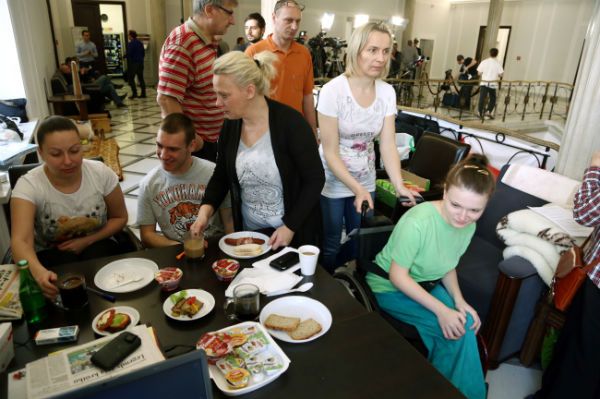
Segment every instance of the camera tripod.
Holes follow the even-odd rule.
[[[333,55],[331,61],[326,61],[326,71],[325,76],[332,78],[336,77],[344,73],[345,68],[343,60],[339,58],[339,54],[342,48],[333,48]]]

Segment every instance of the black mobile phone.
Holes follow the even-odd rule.
[[[136,335],[127,331],[120,334],[91,356],[91,362],[96,366],[106,371],[112,370],[114,368],[141,345],[141,339]]]
[[[297,252],[291,251],[278,257],[270,262],[270,266],[276,269],[281,271],[286,270],[295,265],[299,263],[299,256]]]

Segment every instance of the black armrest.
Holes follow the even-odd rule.
[[[505,259],[498,264],[498,267],[500,271],[510,278],[519,279],[524,279],[535,275],[536,276],[538,275],[537,271],[533,265],[526,259],[522,257],[518,256],[512,256],[511,258]]]

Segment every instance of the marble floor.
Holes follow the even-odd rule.
[[[156,92],[152,89],[147,89],[147,99],[124,100],[128,107],[118,109],[111,104],[107,107],[111,113],[112,132],[105,136],[114,137],[120,146],[119,158],[124,174],[124,179],[120,184],[125,196],[127,208],[129,213],[129,225],[134,227],[137,211],[138,183],[148,171],[159,163],[155,153],[155,138],[161,118],[159,108],[156,102]],[[517,359],[511,359],[504,363],[496,370],[489,371],[486,379],[489,384],[488,399],[520,399],[535,391],[540,384],[541,378],[541,371],[537,368],[528,368],[521,366]]]

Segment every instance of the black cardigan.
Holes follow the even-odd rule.
[[[284,215],[282,219],[285,225],[295,233],[291,245],[295,247],[306,244],[318,245],[321,229],[320,196],[325,180],[324,172],[318,151],[318,147],[311,128],[301,114],[290,107],[267,98],[269,113],[269,128],[275,161],[281,178],[283,189]],[[215,169],[204,194],[203,204],[213,205],[214,210],[218,208],[228,192],[230,192],[235,231],[243,230],[240,187],[235,167],[238,148],[241,137],[242,119],[230,120],[225,119],[218,143],[218,155]]]

